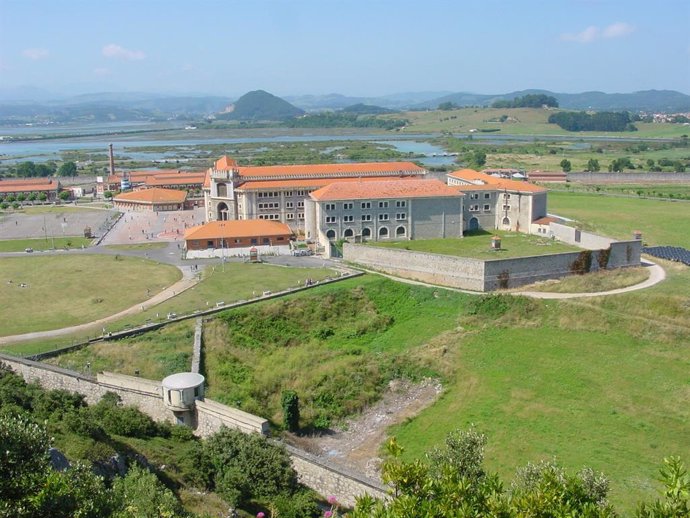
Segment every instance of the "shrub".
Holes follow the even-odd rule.
[[[281,404],[283,412],[283,423],[285,428],[293,433],[299,429],[299,421],[300,417],[299,406],[299,399],[296,392],[292,390],[284,390],[281,395]]]

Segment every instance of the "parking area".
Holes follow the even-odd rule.
[[[69,207],[46,207],[36,210],[28,209],[24,211],[8,211],[0,214],[0,240],[72,236],[83,236],[85,227],[89,227],[94,235],[101,235],[105,230],[118,216],[117,211]]]

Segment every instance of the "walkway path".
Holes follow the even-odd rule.
[[[141,313],[142,307],[148,307],[156,305],[169,299],[177,295],[195,285],[198,281],[196,275],[192,273],[191,267],[181,268],[183,275],[182,279],[154,296],[146,301],[137,304],[118,313],[90,322],[65,328],[0,337],[0,345],[6,345],[30,340],[55,338],[73,333],[101,328],[106,324],[124,317]]]

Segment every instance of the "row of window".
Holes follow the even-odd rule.
[[[325,211],[333,211],[337,209],[337,203],[325,203]],[[395,200],[395,208],[406,208],[406,200]],[[343,202],[343,210],[353,210],[355,204],[351,202]],[[368,201],[366,202],[361,202],[360,205],[361,209],[372,209],[372,202]],[[378,201],[378,208],[389,208],[389,201]]]
[[[280,202],[267,202],[265,203],[258,203],[258,209],[263,210],[280,209]],[[295,209],[295,202],[291,201],[287,201],[285,204],[285,209]],[[302,209],[304,206],[304,201],[297,201],[297,209]],[[241,210],[241,203],[239,207]]]
[[[479,193],[471,193],[470,195],[470,199],[475,200],[479,199]],[[491,198],[491,194],[489,193],[484,193],[484,199],[489,199]]]
[[[475,205],[470,205],[469,210],[471,212],[478,212],[479,210],[479,205],[477,204],[473,204]],[[490,211],[491,209],[491,205],[489,204],[484,204],[483,207],[483,211]]]
[[[324,221],[328,224],[335,224],[338,220],[336,216],[326,216]],[[407,220],[407,213],[396,213],[395,216],[396,221],[400,221]],[[368,222],[372,221],[372,214],[361,214],[361,222]],[[378,221],[390,221],[390,215],[386,213],[378,215]],[[343,218],[343,222],[348,223],[354,222],[354,215],[344,215]]]
[[[299,191],[286,191],[282,193],[283,197],[291,197],[295,196],[302,197],[306,197],[309,191],[301,190]],[[271,191],[269,192],[258,192],[257,195],[258,198],[269,198],[282,196],[281,195],[281,192],[276,191]]]
[[[386,238],[390,237],[389,229],[386,227],[380,227],[378,230],[378,238]],[[407,230],[404,226],[400,226],[395,229],[395,237],[400,238],[406,236]],[[343,230],[342,238],[349,238],[354,237],[354,230],[350,228]],[[332,240],[337,239],[337,232],[333,229],[329,229],[326,233],[327,239]],[[361,237],[366,238],[371,238],[372,234],[372,230],[367,227],[362,229]]]
[[[274,213],[270,214],[259,214],[257,219],[272,220],[280,220],[280,214]],[[295,220],[295,213],[288,213],[284,215],[286,220]],[[305,213],[301,212],[296,215],[298,220],[304,220],[304,214]]]

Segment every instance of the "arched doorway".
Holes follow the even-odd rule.
[[[396,228],[396,237],[405,237],[406,233],[406,229],[404,226],[400,226]]]
[[[479,230],[479,223],[477,218],[476,217],[472,217],[469,222],[469,230],[471,231],[475,231]]]
[[[326,237],[330,240],[335,240],[336,236],[336,234],[335,230],[331,229],[326,232]]]
[[[378,234],[380,238],[388,238],[389,236],[389,232],[387,227],[381,227],[379,230]]]
[[[504,217],[502,221],[502,225],[509,228],[510,226],[510,220],[508,217]]]
[[[218,204],[217,209],[217,220],[222,220],[220,221],[228,220],[228,212],[229,210],[227,204],[223,202],[222,202]]]
[[[352,229],[349,228],[344,231],[343,236],[345,238],[350,238],[354,236],[354,233]]]
[[[366,227],[362,229],[362,238],[370,238],[371,236],[371,229]]]

